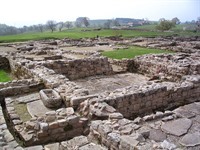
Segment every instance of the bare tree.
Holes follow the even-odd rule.
[[[38,28],[41,33],[42,33],[44,29],[44,25],[40,24],[38,24]]]
[[[20,33],[24,33],[24,31],[25,33],[24,28],[19,28],[18,31],[19,29]]]
[[[198,18],[197,16],[197,21],[200,21],[200,15]]]
[[[161,18],[160,17],[159,22],[165,21],[167,19],[163,18]]]
[[[176,17],[171,20],[175,25],[180,24],[180,20]]]
[[[53,34],[53,32],[56,28],[56,21],[52,20],[49,20],[49,22],[48,20],[46,24],[47,26],[51,31]]]
[[[65,23],[63,22],[59,22],[58,24],[58,28],[61,33],[63,26],[64,28]]]
[[[79,28],[81,27],[81,22],[77,21],[76,20],[75,25],[78,29]]]
[[[120,26],[120,23],[115,19],[113,19],[112,22],[113,26]]]
[[[196,30],[199,31],[200,31],[200,17],[198,17],[196,23]]]
[[[65,23],[65,25],[68,29],[72,27],[72,22],[68,21]]]
[[[83,17],[82,22],[82,24],[86,27],[88,27],[90,25],[88,20],[90,20],[86,17]]]
[[[105,26],[103,27],[109,29],[111,27],[112,21],[111,20],[107,20],[104,24],[103,26]]]

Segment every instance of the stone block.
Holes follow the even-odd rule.
[[[54,144],[49,144],[44,146],[44,150],[59,150],[59,143],[52,143]]]
[[[61,106],[62,102],[62,100],[60,96],[55,90],[49,89],[44,89],[39,92],[40,94],[41,99],[45,106],[49,108],[59,108]]]

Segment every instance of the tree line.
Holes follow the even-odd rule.
[[[85,17],[78,17],[75,22],[70,21],[62,22],[57,22],[54,20],[49,20],[44,24],[40,24],[28,26],[24,26],[19,28],[13,26],[9,26],[5,24],[0,24],[0,35],[7,35],[18,34],[28,32],[43,32],[49,30],[52,32],[56,31],[56,30],[61,32],[64,28],[71,29],[69,28],[75,27],[79,28],[82,27],[86,27],[86,28],[90,26],[89,18]],[[107,20],[104,24],[100,26],[100,24],[98,27],[106,28],[110,28],[112,26],[120,26],[119,22],[115,21],[117,20],[111,19],[113,20]]]
[[[166,20],[165,18],[161,18],[159,21],[159,23],[156,27],[157,30],[164,31],[170,30],[172,28],[181,23],[179,19],[176,17],[171,20]],[[200,17],[198,17],[196,22],[195,20],[194,22],[194,20],[190,22],[186,22],[185,24],[187,25],[188,23],[191,27],[191,25],[193,26],[192,30],[196,32],[199,31],[200,31]]]
[[[81,27],[83,26],[88,27],[89,25],[89,19],[85,17],[80,17],[79,19],[78,17],[75,23],[70,21],[62,22],[57,22],[54,20],[49,20],[45,23],[47,24],[40,24],[28,26],[24,26],[19,28],[13,26],[9,26],[5,24],[0,24],[0,35],[7,35],[18,34],[28,32],[43,32],[47,30],[50,30],[52,32],[57,31],[55,30],[62,31],[64,27],[65,28],[69,29],[73,27]]]
[[[56,31],[56,30],[61,32],[64,28],[71,29],[69,28],[75,27],[79,28],[82,27],[86,27],[86,28],[90,26],[91,27],[89,18],[85,17],[78,17],[75,22],[68,21],[64,22],[57,22],[54,20],[49,20],[44,24],[40,24],[28,26],[24,26],[19,28],[13,26],[9,26],[4,24],[0,24],[0,35],[7,35],[18,34],[28,32],[43,32],[49,30],[52,32]],[[156,28],[158,30],[164,31],[169,30],[175,26],[176,25],[181,23],[179,19],[176,17],[171,20],[167,20],[164,18],[162,18],[160,19]],[[97,27],[108,29],[112,27],[118,27],[123,25],[116,19],[110,19],[108,20],[107,20],[100,25],[100,23]],[[197,21],[186,22],[185,24],[191,24],[195,26],[194,30],[200,30],[200,16],[199,18],[198,16]],[[145,24],[149,24],[149,21],[147,20],[143,20],[147,23]]]

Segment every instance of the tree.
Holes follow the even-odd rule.
[[[81,22],[77,21],[76,20],[75,25],[78,29],[79,28],[81,27]]]
[[[65,23],[65,25],[68,29],[72,27],[72,25],[73,27],[72,22],[68,21]]]
[[[25,32],[24,28],[19,28],[17,29],[21,32],[19,33],[24,33]]]
[[[44,25],[40,24],[38,24],[38,28],[41,33],[42,33],[44,29]]]
[[[196,31],[200,31],[200,17],[198,17],[196,23]]]
[[[64,26],[65,25],[64,22],[59,22],[58,24],[58,28],[61,33],[62,29]]]
[[[165,21],[165,18],[161,18],[160,17],[159,22]]]
[[[86,27],[88,27],[90,25],[87,17],[83,17],[82,22],[81,23]]]
[[[49,22],[48,20],[46,24],[47,26],[51,31],[52,33],[56,28],[56,22],[53,20],[49,20]]]
[[[199,18],[198,16],[197,21],[200,22],[200,17]]]
[[[176,25],[171,21],[163,19],[162,19],[159,24],[159,25],[156,26],[157,29],[163,31],[165,31],[170,29]]]
[[[103,26],[105,26],[103,27],[109,29],[111,27],[112,21],[111,20],[107,20],[104,24]]]
[[[115,19],[116,20],[112,20],[113,27],[114,26],[120,26],[120,23]]]
[[[175,25],[180,24],[180,20],[176,17],[171,20]]]

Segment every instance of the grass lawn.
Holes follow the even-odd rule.
[[[102,53],[103,56],[107,56],[107,57],[115,59],[130,58],[134,58],[136,56],[147,54],[152,54],[167,53],[172,53],[174,52],[170,51],[155,49],[144,48],[140,47],[134,46],[132,47],[131,47],[128,49],[121,49],[113,51],[106,51]]]
[[[31,40],[35,40],[52,39],[73,38],[72,39],[86,38],[90,38],[98,36],[103,37],[114,36],[121,35],[124,37],[150,37],[163,36],[167,36],[177,34],[176,32],[166,32],[148,31],[130,30],[119,30],[107,29],[103,29],[99,31],[95,31],[91,28],[88,28],[89,31],[82,31],[82,29],[75,29],[77,28],[74,29],[64,30],[61,32],[56,31],[52,33],[51,32],[47,32],[39,33],[41,32],[31,33],[25,33],[21,34],[4,36],[0,36],[0,43],[19,42]],[[193,33],[183,32],[179,33],[178,31],[178,35],[197,35],[200,33]]]
[[[11,81],[11,78],[9,74],[3,70],[0,70],[0,82],[6,82]]]

